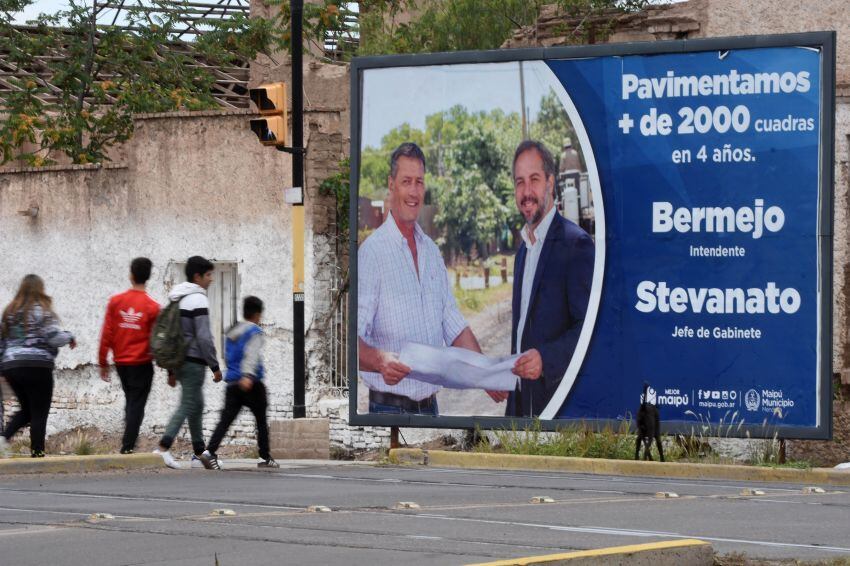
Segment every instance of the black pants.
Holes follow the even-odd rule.
[[[122,442],[121,452],[125,453],[134,449],[143,419],[147,400],[152,386],[153,374],[153,367],[152,362],[139,365],[117,365],[116,367],[126,399],[125,412],[125,429]]]
[[[249,408],[256,420],[257,426],[257,439],[260,459],[266,460],[270,458],[269,443],[269,436],[266,412],[267,406],[266,388],[263,383],[258,381],[254,383],[251,389],[246,392],[239,388],[238,383],[232,383],[227,386],[224,406],[222,410],[220,419],[206,449],[211,453],[215,454],[224,436],[232,423],[238,415],[243,406]]]
[[[34,457],[44,455],[47,418],[51,407],[53,388],[53,368],[23,367],[4,370],[4,376],[17,397],[21,409],[12,417],[3,433],[4,438],[8,440],[21,429],[30,424],[31,452]]]

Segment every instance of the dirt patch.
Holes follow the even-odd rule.
[[[716,555],[714,559],[715,566],[821,566],[850,566],[850,559],[844,558],[840,558],[814,561],[791,559],[760,559],[748,557],[739,553],[734,553],[725,555]]]

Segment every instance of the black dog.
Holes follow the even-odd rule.
[[[644,460],[652,460],[651,449],[651,443],[654,438],[659,452],[660,460],[664,463],[664,457],[660,435],[660,418],[658,409],[655,405],[648,402],[648,393],[649,385],[646,381],[644,384],[642,400],[640,407],[637,413],[637,436],[635,452],[635,460],[639,460],[639,455],[641,443],[644,443]]]

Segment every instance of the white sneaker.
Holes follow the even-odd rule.
[[[8,441],[2,436],[0,436],[0,458],[7,458],[10,456],[9,445]]]
[[[204,465],[202,461],[198,458],[198,456],[193,454],[191,460],[191,468],[195,469],[198,468],[204,468]]]
[[[156,449],[152,452],[161,456],[166,466],[170,468],[176,469],[180,469],[182,467],[180,465],[170,452],[169,450],[164,450]]]

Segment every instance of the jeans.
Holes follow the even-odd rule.
[[[47,420],[52,400],[53,384],[52,368],[28,367],[22,367],[4,370],[4,376],[15,394],[20,405],[20,409],[10,420],[3,434],[4,439],[9,440],[18,430],[30,424],[31,452],[33,457],[44,456],[46,429]]]
[[[257,437],[259,456],[266,461],[270,458],[269,439],[269,433],[266,414],[267,408],[267,395],[265,385],[257,380],[249,391],[244,391],[235,383],[229,383],[226,389],[225,404],[221,412],[221,417],[206,448],[210,453],[215,454],[225,434],[243,407],[247,407],[254,415],[257,425]]]
[[[369,403],[369,413],[376,414],[416,414],[434,416],[438,416],[438,408],[436,398],[430,407],[414,412],[406,411],[400,407],[382,404],[371,401]]]
[[[125,412],[125,429],[122,441],[121,452],[126,453],[134,449],[142,422],[144,418],[146,402],[151,389],[154,372],[152,362],[139,365],[117,365],[116,367],[126,399]]]
[[[181,397],[179,405],[166,426],[165,432],[160,442],[161,448],[170,449],[172,444],[184,421],[188,421],[193,450],[196,455],[202,454],[204,447],[202,419],[204,404],[202,388],[206,370],[206,366],[187,360],[177,371],[176,378],[181,385]]]

